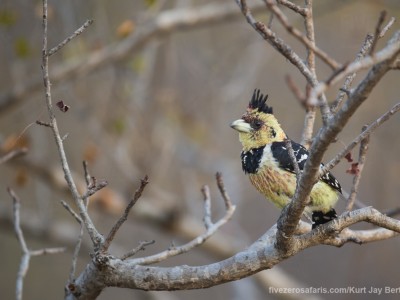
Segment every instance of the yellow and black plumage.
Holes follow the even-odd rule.
[[[287,148],[285,141],[287,137],[281,126],[273,113],[272,107],[268,106],[266,103],[268,96],[263,96],[259,90],[255,90],[245,114],[239,119],[231,123],[231,127],[239,132],[239,138],[242,144],[243,148],[241,155],[242,165],[243,171],[248,174],[251,182],[256,188],[260,192],[281,209],[290,201],[294,194],[296,187],[296,179],[295,170]],[[336,213],[333,207],[337,201],[339,196],[342,192],[340,184],[332,174],[328,172],[314,185],[310,195],[310,202],[305,211],[312,214],[313,228],[329,221],[336,217]],[[300,144],[291,141],[292,146],[300,171],[302,171],[310,153]]]

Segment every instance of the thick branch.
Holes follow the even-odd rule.
[[[277,250],[275,243],[277,229],[275,225],[247,249],[219,262],[202,266],[177,266],[168,268],[137,265],[134,260],[123,261],[109,256],[97,256],[76,281],[74,286],[76,293],[80,295],[76,299],[93,299],[107,286],[115,286],[134,289],[151,290],[181,290],[206,288],[246,277],[265,269],[269,269],[289,257],[305,249],[321,243],[338,246],[348,242],[356,242],[364,243],[391,237],[396,234],[388,229],[400,232],[400,221],[392,219],[383,215],[370,207],[346,213],[333,222],[323,225],[317,230],[294,237],[294,246],[289,253],[283,254]],[[343,233],[338,233],[347,227],[361,221],[369,222],[387,229],[354,231],[346,229]],[[299,229],[305,232],[309,231],[310,225],[301,222]]]
[[[386,73],[400,51],[400,32],[397,32],[389,42],[386,48],[379,52],[380,63],[375,64],[341,108],[335,116],[331,119],[330,123],[322,128],[313,143],[310,150],[310,155],[305,165],[303,173],[299,180],[295,195],[289,205],[285,207],[278,222],[279,233],[277,242],[281,249],[287,248],[292,241],[290,237],[293,235],[307,203],[312,188],[319,177],[319,169],[323,156],[329,145],[337,136],[357,109],[367,98],[373,89],[379,81]],[[317,86],[312,93],[319,88]]]

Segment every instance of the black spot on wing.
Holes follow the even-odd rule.
[[[295,171],[292,161],[289,155],[289,152],[286,146],[286,142],[273,142],[271,145],[271,150],[274,157],[278,162],[280,167],[286,170],[294,173]],[[292,148],[300,170],[302,171],[307,160],[309,155],[307,149],[301,145],[292,141]]]
[[[248,151],[243,151],[241,154],[242,168],[245,173],[252,173],[252,174],[256,173],[259,167],[261,159],[263,154],[264,148],[264,146],[258,148],[252,149]]]
[[[321,177],[321,181],[325,182],[327,184],[333,188],[341,193],[342,193],[341,185],[340,184],[336,178],[329,172],[328,172]],[[320,165],[323,166],[323,164]]]
[[[280,167],[290,172],[294,173],[295,171],[292,161],[289,155],[289,152],[286,146],[286,142],[275,142],[271,144],[271,150],[274,157],[278,162]],[[293,151],[299,167],[300,171],[303,171],[306,162],[308,158],[309,154],[308,150],[302,146],[302,145],[292,141],[292,145]],[[335,177],[329,172],[328,172],[319,179],[324,182],[330,186],[334,189],[342,193],[341,185]],[[323,166],[323,164],[320,165]]]

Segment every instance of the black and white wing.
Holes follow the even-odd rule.
[[[284,169],[290,172],[295,173],[295,169],[291,159],[285,142],[273,142],[271,145],[271,151],[273,156],[279,164],[280,168]],[[296,160],[299,167],[300,171],[303,171],[306,162],[309,156],[308,150],[302,146],[302,145],[292,141],[291,143]],[[324,182],[330,186],[334,189],[342,193],[341,186],[337,179],[329,172],[328,172],[319,179]],[[323,164],[320,165],[323,167]]]

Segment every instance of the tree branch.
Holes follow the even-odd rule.
[[[83,31],[93,23],[93,20],[88,20],[79,28],[71,35],[64,40],[56,46],[49,50],[47,55],[50,56],[54,54],[58,51],[74,38],[83,33]]]
[[[65,251],[65,248],[46,248],[38,250],[29,250],[26,243],[20,224],[20,200],[13,190],[8,187],[7,190],[13,201],[13,207],[14,229],[15,232],[23,253],[21,259],[16,282],[16,300],[22,300],[23,284],[24,278],[27,273],[29,266],[31,256],[37,256],[47,254],[55,254],[60,253]]]
[[[348,203],[346,207],[346,210],[350,211],[352,209],[356,199],[356,195],[357,195],[362,173],[366,159],[367,152],[369,147],[369,137],[371,136],[367,136],[361,141],[358,161],[355,173],[353,180],[353,184],[351,190],[350,195],[348,199]],[[362,127],[362,132],[366,130],[367,126],[366,125]]]
[[[80,216],[90,236],[95,247],[97,247],[103,240],[103,238],[97,230],[88,214],[82,199],[78,191],[71,173],[65,152],[62,139],[60,135],[56,118],[53,109],[51,94],[51,86],[49,74],[49,58],[47,48],[47,38],[48,22],[47,17],[48,11],[47,0],[43,0],[43,34],[42,57],[42,63],[43,79],[45,90],[45,96],[46,104],[50,121],[51,129],[53,133],[65,178],[74,200],[79,210]]]
[[[325,164],[324,168],[321,170],[321,174],[324,174],[329,171],[334,167],[353,149],[364,139],[370,135],[374,131],[389,119],[400,110],[400,102],[395,105],[388,111],[375,121],[371,124],[359,135],[346,147],[333,158],[329,163]]]
[[[341,64],[339,63],[318,47],[315,44],[314,40],[311,40],[292,25],[289,22],[287,18],[279,8],[274,1],[270,0],[264,0],[267,6],[277,17],[280,22],[289,33],[291,34],[307,48],[317,55],[321,60],[334,70],[341,68]],[[306,10],[307,12],[304,17],[310,19],[306,16],[311,16],[311,20],[312,18],[311,8],[313,7],[310,4]]]
[[[378,21],[375,28],[374,38],[372,42],[372,44],[369,51],[369,55],[371,55],[374,53],[381,31],[382,31],[381,28],[385,20],[387,13],[384,9],[383,11],[381,11]]]
[[[286,0],[277,0],[277,3],[282,5],[305,17],[307,14],[308,13],[307,8],[303,8],[297,5],[290,1]]]
[[[222,176],[217,172],[217,183],[220,190],[222,196],[226,205],[226,211],[224,216],[220,220],[215,223],[211,223],[210,208],[211,210],[210,197],[209,193],[206,188],[202,190],[205,198],[205,218],[206,232],[198,236],[189,242],[181,246],[177,247],[175,246],[160,253],[154,255],[136,259],[130,260],[131,264],[133,260],[134,264],[143,265],[147,265],[156,263],[165,260],[169,258],[180,254],[185,253],[198,246],[204,243],[208,239],[223,225],[230,220],[234,212],[236,207],[230,201],[230,199],[225,190],[223,185]]]
[[[278,38],[275,33],[271,30],[264,24],[255,20],[249,7],[246,0],[235,0],[240,8],[247,21],[267,42],[276,50],[280,53],[294,65],[305,77],[309,81],[313,81],[313,75],[300,57],[293,51],[289,45],[285,43],[282,39]]]
[[[20,156],[25,155],[28,151],[28,149],[26,148],[19,148],[21,149],[12,150],[6,154],[0,157],[0,165],[10,160]]]
[[[123,214],[115,224],[110,231],[100,249],[102,252],[106,252],[108,249],[115,236],[115,235],[119,229],[127,219],[129,213],[132,208],[136,203],[141,196],[144,190],[144,189],[149,182],[148,180],[148,176],[146,175],[141,181],[141,183],[139,187],[135,192],[134,196],[133,197],[127,206]]]
[[[99,256],[93,259],[92,263],[87,266],[85,270],[76,281],[74,288],[77,294],[81,296],[76,299],[93,299],[107,286],[116,286],[126,288],[146,290],[181,290],[206,288],[246,277],[256,273],[273,267],[289,257],[307,248],[323,243],[336,246],[340,246],[348,242],[355,242],[364,243],[391,237],[400,232],[400,221],[392,219],[383,215],[370,207],[348,212],[344,214],[334,221],[320,226],[318,230],[308,232],[311,225],[300,222],[299,230],[307,233],[294,237],[293,247],[290,252],[283,256],[274,243],[277,233],[277,229],[274,225],[259,239],[247,249],[219,262],[207,265],[194,267],[185,265],[165,268],[138,265],[135,260],[128,260],[124,261],[110,256]],[[376,229],[356,231],[348,230],[343,231],[346,227],[364,221],[383,227],[378,232]],[[81,289],[89,285],[90,289]]]
[[[293,241],[292,237],[294,233],[308,201],[311,190],[319,177],[319,170],[323,155],[327,149],[330,143],[334,141],[339,132],[344,128],[350,118],[361,104],[365,101],[373,89],[379,81],[386,73],[397,56],[400,52],[400,32],[396,32],[383,50],[375,54],[376,58],[379,62],[374,65],[340,109],[332,118],[329,124],[324,125],[319,132],[312,145],[310,151],[310,155],[305,165],[304,169],[297,186],[295,194],[291,202],[284,208],[278,221],[278,229],[277,242],[278,248],[284,251],[290,247]],[[317,95],[320,90],[320,86],[318,86],[311,91],[310,95]]]
[[[331,106],[331,111],[335,113],[340,106],[344,99],[346,94],[350,94],[345,92],[345,91],[349,91],[352,84],[356,76],[356,72],[354,72],[346,76],[345,80],[340,92]],[[364,58],[371,46],[374,38],[372,35],[368,34],[367,35],[362,46],[357,55],[354,61],[357,62]]]
[[[392,64],[399,52],[400,44],[399,42],[400,38],[400,31],[397,31],[390,40],[386,47],[380,51],[372,55],[359,60],[352,63],[348,65],[324,82],[318,84],[312,91],[309,98],[308,103],[312,105],[316,105],[319,103],[317,99],[328,88],[335,84],[346,76],[364,69],[366,69],[391,59]]]
[[[151,245],[155,243],[155,240],[150,240],[152,241],[141,241],[138,246],[125,254],[121,257],[121,260],[126,260],[128,258],[133,256],[140,251],[146,250],[145,249],[145,247],[149,245]]]
[[[113,43],[99,50],[89,53],[74,61],[67,61],[52,68],[52,82],[53,84],[73,78],[78,78],[93,71],[121,60],[131,55],[147,44],[155,39],[179,31],[188,30],[193,30],[201,27],[224,23],[228,20],[233,20],[241,15],[234,4],[218,4],[212,3],[198,7],[167,10],[160,13],[152,19],[136,29],[134,33],[122,41]],[[0,95],[0,114],[5,113],[20,103],[29,96],[31,97],[33,93],[39,91],[43,83],[43,78],[36,78],[21,87],[17,85],[11,90]],[[266,10],[263,3],[257,3],[251,6],[254,11]]]

